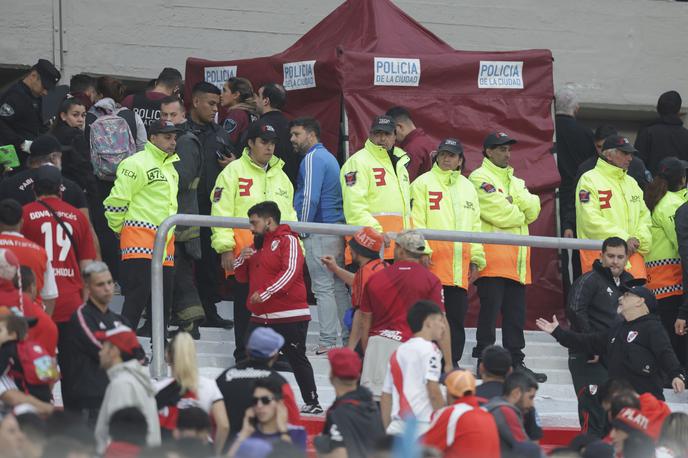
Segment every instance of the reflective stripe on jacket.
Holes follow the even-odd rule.
[[[600,158],[594,168],[581,176],[576,189],[576,224],[578,237],[584,239],[602,240],[614,236],[627,240],[633,236],[640,241],[639,251],[630,258],[630,268],[626,269],[636,278],[646,278],[645,266],[643,257],[650,252],[652,242],[650,213],[643,199],[643,193],[635,180],[627,175],[626,171]],[[581,250],[581,263],[583,274],[592,268],[592,262],[599,257],[599,250]]]
[[[283,170],[284,162],[276,156],[271,157],[266,170],[252,160],[248,148],[245,148],[241,157],[227,165],[218,176],[214,189],[210,196],[212,204],[211,215],[216,216],[246,218],[248,210],[254,205],[264,201],[274,201],[280,209],[282,221],[297,221],[296,213],[293,207],[293,187],[289,179]],[[243,248],[249,246],[253,243],[253,237],[250,230],[213,227],[211,239],[212,247],[219,253],[231,251],[238,255]]]
[[[120,236],[120,247],[123,260],[141,258],[151,260],[155,236],[159,225],[168,217],[177,213],[178,174],[173,164],[180,159],[176,154],[169,155],[148,141],[143,150],[125,159],[119,164],[114,185],[109,195],[103,203],[109,227]],[[164,265],[171,267],[174,263],[174,233],[172,229],[167,236],[167,241],[164,257]]]
[[[444,171],[436,163],[430,171],[419,176],[411,185],[412,219],[413,227],[423,229],[448,230],[475,232],[480,232],[482,228],[480,217],[480,210],[477,193],[471,182],[458,171]],[[432,251],[432,262],[429,269],[439,277],[443,285],[468,288],[469,263],[475,263],[480,271],[486,266],[485,255],[482,244],[459,243],[429,240],[428,243]]]
[[[493,232],[529,235],[528,225],[536,220],[541,210],[539,197],[529,192],[523,180],[514,176],[512,167],[501,168],[492,163],[489,159],[485,158],[480,168],[476,169],[469,177],[477,192],[483,232]],[[522,284],[531,284],[530,248],[521,246],[495,245],[483,244],[487,266],[480,273],[480,277],[498,277],[511,279]],[[507,197],[511,197],[512,202],[508,201]]]
[[[406,168],[409,158],[401,148],[394,147],[393,154],[397,159],[395,168],[386,149],[367,140],[364,147],[349,158],[343,166],[340,175],[343,199],[344,216],[348,225],[371,226],[379,232],[399,232],[409,227],[410,211],[410,185],[408,172]],[[384,259],[393,259],[394,242],[385,250]]]
[[[668,191],[657,204],[651,213],[651,222],[652,246],[649,253],[645,257],[645,263],[647,270],[648,287],[652,290],[658,299],[683,294],[681,262],[678,250],[678,244],[674,220],[676,210],[686,201],[687,193],[685,188],[675,192]]]

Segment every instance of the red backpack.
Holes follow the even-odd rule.
[[[34,341],[24,340],[17,342],[17,352],[22,372],[14,371],[12,375],[21,379],[28,385],[51,385],[59,380],[60,374],[55,358],[49,355],[43,347],[38,343]]]

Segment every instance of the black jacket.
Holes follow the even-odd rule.
[[[6,178],[0,182],[0,199],[9,198],[15,199],[22,205],[35,201],[36,197],[33,189],[34,179],[37,169],[28,169],[20,172],[10,177]],[[61,191],[63,200],[78,209],[88,208],[85,193],[78,184],[63,176],[62,180]]]
[[[639,152],[638,156],[644,161],[650,171],[655,175],[657,166],[664,157],[675,156],[683,160],[688,160],[688,129],[684,128],[681,120],[677,115],[661,116],[661,117],[639,131],[636,138],[635,145]]]
[[[372,394],[367,388],[360,386],[355,390],[337,398],[327,412],[325,425],[322,434],[314,438],[314,444],[319,454],[328,454],[340,447],[346,447],[347,456],[353,458],[364,458],[369,456],[377,442],[386,436],[377,404],[373,401]]]
[[[681,259],[682,271],[682,282],[684,292],[688,291],[688,203],[683,203],[677,210],[675,214],[675,226],[677,237],[679,254]],[[688,320],[688,294],[684,294],[682,303],[679,309],[677,318],[685,320]]]
[[[540,440],[544,435],[543,431],[539,425],[540,421],[539,416],[534,406],[533,408],[521,416],[524,428],[529,438],[534,441]],[[503,396],[503,387],[504,383],[499,381],[487,381],[477,386],[476,391],[476,396],[485,400],[486,402],[484,403],[480,401],[482,405],[494,398],[497,398]]]
[[[42,102],[40,97],[34,97],[29,88],[20,80],[10,87],[5,93],[0,96],[0,145],[14,145],[22,166],[25,165],[27,154],[20,150],[20,145],[26,140],[33,140],[41,134],[46,132],[47,128],[41,116]]]
[[[653,314],[648,314],[629,322],[625,321],[607,330],[589,334],[577,333],[558,326],[552,334],[560,344],[568,348],[592,354],[606,355],[607,366],[610,378],[619,378],[628,380],[638,394],[649,393],[664,401],[663,388],[666,374],[672,379],[676,377],[686,378],[682,367],[673,350],[669,339],[659,318]]]
[[[176,150],[180,160],[174,163],[175,168],[179,176],[178,205],[177,213],[184,214],[199,214],[198,199],[198,188],[204,164],[203,148],[197,136],[189,128],[186,122],[176,127],[183,129],[183,133],[179,134],[177,139]],[[199,228],[177,225],[175,229],[176,242],[185,242],[200,237]],[[200,253],[196,254],[200,257]]]
[[[562,230],[575,229],[575,192],[577,181],[578,167],[587,159],[597,156],[592,131],[575,120],[575,118],[569,115],[557,114],[555,119],[557,163],[561,178],[561,184],[559,189],[561,222]]]
[[[290,139],[290,134],[289,121],[282,111],[271,111],[262,115],[261,119],[271,124],[275,129],[278,137],[275,149],[275,155],[285,162],[284,171],[296,189],[297,179],[300,163],[302,157],[294,152]]]
[[[222,169],[217,161],[218,157],[216,153],[220,153],[228,156],[232,154],[239,157],[225,130],[216,123],[212,123],[203,125],[194,123],[191,119],[187,119],[187,127],[198,139],[202,146],[202,158],[203,166],[198,188],[198,208],[199,214],[210,215],[211,205],[210,195],[214,187],[217,178]]]
[[[593,269],[575,280],[569,293],[566,309],[566,315],[571,325],[571,329],[576,332],[589,333],[605,331],[621,321],[617,313],[618,299],[622,293],[614,281],[610,269],[604,268],[599,260],[594,260]],[[624,270],[620,278],[620,284],[625,283],[634,277]]]
[[[90,156],[90,145],[83,131],[77,128],[73,128],[63,123],[59,123],[51,132],[65,149],[62,156],[62,175],[67,178],[77,183],[85,192],[90,208],[96,208],[98,203],[103,201],[104,196],[99,199],[97,180],[94,174]]]
[[[66,324],[66,333],[61,328],[58,359],[62,375],[62,392],[66,409],[92,409],[99,408],[109,381],[107,374],[100,366],[99,353],[101,346],[94,336],[94,332],[109,330],[120,324],[130,325],[125,318],[109,310],[105,314],[89,300],[75,312]]]

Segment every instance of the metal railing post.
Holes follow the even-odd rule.
[[[177,214],[169,217],[160,225],[156,234],[152,258],[151,275],[152,329],[152,355],[151,374],[155,379],[166,375],[166,365],[164,359],[164,336],[165,332],[163,316],[164,312],[163,295],[163,258],[168,232],[177,224],[189,226],[237,228],[248,229],[249,225],[247,218],[233,218],[198,215]],[[583,239],[518,235],[505,233],[466,232],[438,230],[421,230],[427,240],[526,246],[542,248],[563,249],[576,249],[597,250],[601,249],[602,241]],[[362,227],[342,224],[287,222],[294,231],[301,233],[309,233],[350,236]]]

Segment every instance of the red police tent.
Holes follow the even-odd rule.
[[[514,146],[511,160],[517,176],[524,178],[529,188],[540,195],[542,202],[542,215],[531,227],[531,233],[539,235],[555,235],[554,191],[560,179],[551,152],[553,133],[551,106],[553,92],[551,52],[544,50],[501,52],[474,52],[456,51],[387,0],[347,0],[284,52],[269,57],[227,61],[211,61],[194,58],[186,59],[186,93],[197,82],[204,79],[221,85],[230,75],[248,77],[256,87],[268,82],[281,82],[289,90],[285,110],[288,116],[313,115],[323,126],[323,142],[333,152],[340,151],[343,104],[346,111],[351,152],[355,152],[365,141],[371,118],[394,105],[402,105],[411,110],[415,123],[436,139],[451,136],[461,139],[466,151],[469,172],[482,161],[481,144],[488,131],[506,131],[520,142]],[[534,285],[528,288],[529,321],[562,305],[561,282],[556,251],[534,249],[532,259]],[[475,316],[477,307],[472,306],[470,315]]]

